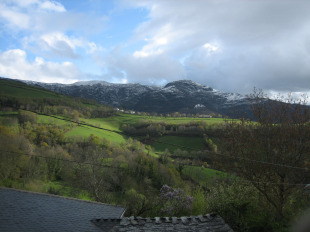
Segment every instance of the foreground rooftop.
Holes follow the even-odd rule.
[[[100,203],[59,196],[48,194],[37,193],[0,187],[0,231],[43,231],[47,232],[64,231],[88,231],[101,232],[102,230],[93,224],[90,220],[97,217],[107,217],[122,218],[125,208],[123,207]]]
[[[157,217],[153,218],[129,217],[123,217],[125,211],[124,207],[77,199],[59,196],[0,187],[0,231],[43,231],[47,232],[62,231],[101,232],[99,231],[114,232],[126,232],[133,231],[137,232],[166,231],[181,231],[218,232],[234,232],[224,221],[220,216],[213,214],[185,217]]]

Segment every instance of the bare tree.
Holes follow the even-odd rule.
[[[227,136],[226,145],[222,152],[229,158],[224,165],[228,171],[233,171],[245,181],[250,183],[259,191],[275,214],[275,219],[279,222],[283,220],[285,215],[285,208],[291,201],[294,194],[298,192],[309,179],[309,170],[308,172],[310,153],[310,140],[309,107],[305,105],[305,101],[294,101],[290,96],[285,99],[281,97],[276,100],[272,100],[266,97],[262,91],[254,91],[254,93],[250,96],[253,102],[252,107],[255,120],[251,120],[231,121],[226,124],[226,132]]]

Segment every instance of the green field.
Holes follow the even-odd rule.
[[[171,152],[181,148],[177,146],[189,147],[187,148],[182,148],[182,150],[192,151],[193,150],[203,150],[205,147],[205,145],[202,137],[169,136],[165,136],[158,138],[155,142],[151,144],[154,148],[156,152],[163,152],[167,149]],[[81,122],[98,127],[119,132],[121,132],[121,124],[134,124],[138,122],[143,119],[147,119],[153,122],[159,122],[163,120],[163,118],[158,117],[130,115],[128,114],[123,114],[112,117],[104,118],[98,118],[90,119],[80,118]],[[101,138],[105,138],[112,142],[120,143],[125,142],[126,137],[119,134],[104,130],[91,127],[92,126],[77,126],[65,134],[66,137],[75,137],[80,136],[84,138],[92,134]],[[56,119],[46,116],[41,115],[37,118],[39,123],[46,123],[60,125],[65,125],[69,123],[60,119]],[[202,119],[191,118],[164,118],[167,122],[176,124],[190,122],[194,120],[198,121],[202,121]],[[203,119],[213,124],[221,123],[225,120],[221,119],[213,118],[215,119]],[[170,145],[165,143],[175,144],[176,146]]]
[[[59,126],[67,125],[71,125],[73,123],[64,120],[51,117],[44,115],[38,115],[38,120],[37,122],[41,124],[53,124]],[[62,117],[58,116],[56,116],[60,118]]]
[[[107,131],[100,129],[95,128],[87,126],[78,126],[76,127],[75,127],[71,130],[69,132],[65,133],[65,137],[69,138],[72,137],[80,137],[84,138],[89,137],[92,133],[94,136],[98,136],[100,138],[104,138],[112,142],[113,143],[122,143],[126,142],[126,138],[123,136],[119,134]]]
[[[165,136],[158,138],[152,145],[156,152],[164,152],[168,148],[169,152],[173,152],[178,149],[185,150],[189,152],[193,150],[202,150],[206,147],[204,143],[203,138],[199,137],[194,137],[174,136]],[[174,144],[178,146],[169,145],[170,144]],[[165,144],[168,143],[170,143],[169,144]]]
[[[110,130],[116,131],[120,132],[121,120],[118,119],[119,116],[115,116],[115,117],[102,118],[86,119],[81,119],[81,121],[86,123],[87,124],[88,124],[103,128]]]
[[[187,118],[167,118],[147,116],[142,116],[126,114],[121,114],[113,117],[88,119],[80,118],[80,122],[88,124],[89,126],[77,126],[77,124],[63,120],[61,116],[57,116],[59,119],[43,115],[38,115],[38,124],[50,124],[60,126],[67,126],[72,129],[65,134],[66,138],[75,137],[79,137],[84,138],[89,136],[92,134],[101,138],[105,138],[111,142],[120,143],[125,142],[127,137],[119,134],[104,130],[106,129],[122,133],[121,128],[121,124],[134,124],[142,120],[146,120],[152,122],[159,122],[164,121],[171,124],[186,123],[197,121],[206,121],[211,124],[222,123],[224,119],[213,118],[209,119]],[[190,149],[184,148],[180,149],[189,151],[194,150],[202,150],[206,147],[202,138],[198,137],[164,136],[159,138],[153,143],[151,144],[154,148],[156,152],[163,152],[167,149],[171,152],[181,148],[179,146],[191,148]],[[18,112],[6,112],[2,111],[0,114],[0,119],[3,123],[7,122],[9,118],[17,117]],[[93,126],[104,128],[100,129],[92,127]],[[165,143],[175,144],[176,146],[170,145]]]
[[[142,120],[144,120],[147,122],[164,122],[170,124],[174,124],[174,125],[187,123],[196,122],[204,122],[211,125],[223,123],[227,120],[223,118],[198,118],[190,117],[186,118],[178,117],[169,117],[149,116],[143,116],[126,114],[122,114],[115,119],[123,123],[130,124],[134,124]]]
[[[209,183],[212,179],[217,178],[223,178],[227,177],[227,174],[223,172],[208,168],[192,166],[187,166],[182,170],[182,174],[187,176],[196,181],[201,185],[205,185]]]

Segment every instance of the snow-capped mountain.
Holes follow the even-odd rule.
[[[49,84],[37,82],[27,82],[28,84],[40,86],[53,91],[64,94],[76,97],[81,97],[95,100],[102,104],[107,104],[115,107],[144,112],[169,113],[175,112],[190,113],[218,113],[230,116],[235,116],[235,113],[242,114],[249,112],[249,101],[245,96],[233,93],[224,93],[207,86],[202,85],[189,80],[182,80],[169,83],[162,87],[137,84],[115,84],[102,81],[95,81],[77,82],[73,84]]]

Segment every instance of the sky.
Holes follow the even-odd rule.
[[[87,80],[101,80],[116,83],[136,83],[156,85],[163,85],[172,81],[187,79],[226,92],[232,92],[244,94],[251,93],[254,87],[273,94],[290,92],[294,95],[310,94],[310,1],[292,0],[86,0],[0,0],[0,77],[45,82],[72,83]]]

